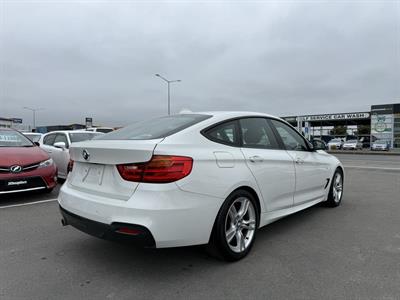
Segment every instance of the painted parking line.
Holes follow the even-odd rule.
[[[8,205],[4,206],[0,206],[0,209],[10,208],[15,207],[26,206],[39,204],[44,203],[57,201],[57,198],[52,199],[42,200],[38,201],[25,203],[20,204]]]
[[[344,165],[344,168],[358,169],[362,169],[379,170],[385,170],[396,171],[400,171],[400,168],[384,167],[380,167],[364,166],[360,166]]]

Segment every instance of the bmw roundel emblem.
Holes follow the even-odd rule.
[[[83,149],[82,154],[82,155],[85,160],[89,160],[90,156],[89,152],[85,149]]]
[[[13,173],[18,173],[22,171],[22,167],[18,165],[15,165],[10,167],[10,171]]]

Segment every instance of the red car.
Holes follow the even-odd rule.
[[[56,179],[57,170],[53,161],[48,154],[18,131],[10,129],[4,129],[0,128],[0,195],[10,193],[37,190],[42,190],[50,192],[56,185]]]

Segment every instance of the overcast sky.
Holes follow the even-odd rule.
[[[37,125],[83,123],[85,116],[93,117],[96,125],[121,125],[167,113],[167,85],[153,74],[159,73],[170,79],[181,79],[182,82],[171,85],[172,112],[178,112],[184,108],[194,111],[217,110],[243,110],[264,112],[281,116],[317,113],[368,111],[371,104],[400,102],[400,1],[310,1],[220,2],[178,1],[173,2],[127,1],[1,1],[0,54],[1,71],[0,117],[22,117],[26,123],[31,123],[31,113],[22,108],[26,106],[45,109],[37,114]]]

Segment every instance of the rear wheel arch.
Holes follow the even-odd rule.
[[[248,254],[255,240],[255,232],[247,249],[243,249],[243,253],[232,253],[232,250],[229,250],[229,245],[226,245],[225,234],[221,231],[225,229],[223,220],[225,219],[232,204],[237,198],[246,197],[252,203],[255,210],[255,218],[254,222],[255,226],[253,230],[257,231],[260,223],[261,215],[260,200],[256,191],[252,188],[248,186],[239,186],[227,196],[219,209],[214,221],[212,229],[210,233],[209,242],[205,247],[208,253],[211,255],[224,260],[233,261],[243,258]]]
[[[243,190],[249,192],[255,198],[257,207],[257,212],[260,218],[261,216],[261,206],[260,199],[256,191],[252,188],[248,186],[242,186],[235,189],[235,190],[231,192],[231,194],[239,190]]]
[[[249,193],[254,197],[256,204],[257,213],[259,217],[259,221],[261,218],[261,204],[260,199],[257,193],[252,187],[248,186],[244,185],[246,186],[242,186],[238,187],[231,192],[225,199],[218,211],[217,215],[215,216],[214,221],[213,228],[214,228],[217,217],[221,210],[224,202],[227,199],[234,193],[241,190],[245,191]]]

